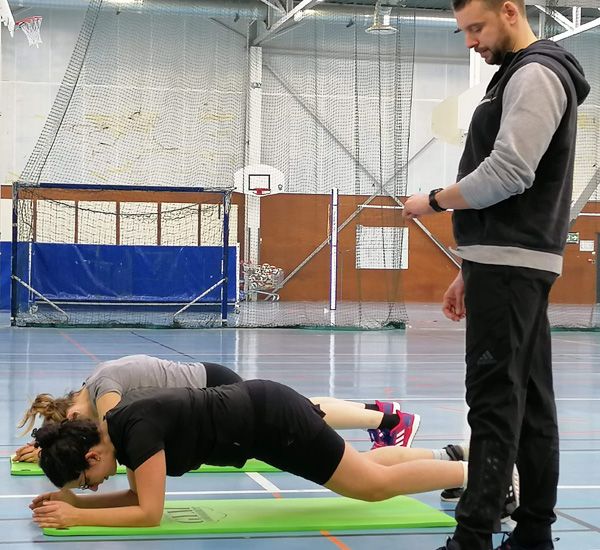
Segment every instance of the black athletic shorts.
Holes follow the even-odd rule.
[[[206,373],[206,381],[207,387],[212,387],[237,383],[242,381],[242,379],[239,375],[229,368],[219,364],[207,362],[203,362]]]
[[[255,440],[251,450],[251,456],[278,468],[322,485],[330,479],[341,461],[345,447],[345,441],[323,420],[324,414],[319,407],[292,389],[279,383],[265,380],[250,380],[245,383],[255,410]]]

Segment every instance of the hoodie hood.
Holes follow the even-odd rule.
[[[581,65],[571,52],[551,40],[543,39],[535,42],[526,48],[510,55],[505,61],[517,63],[527,56],[535,55],[536,56],[541,55],[550,58],[564,67],[571,77],[575,87],[578,105],[582,104],[590,92],[590,86],[585,77],[584,71]]]

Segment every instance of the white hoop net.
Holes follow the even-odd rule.
[[[42,20],[43,18],[40,16],[32,16],[16,22],[15,25],[22,30],[25,34],[28,40],[29,46],[35,45],[37,48],[42,43],[40,31]]]

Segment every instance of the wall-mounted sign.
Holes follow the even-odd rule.
[[[579,243],[579,233],[577,232],[569,232],[567,235],[566,243],[569,244],[575,244]]]

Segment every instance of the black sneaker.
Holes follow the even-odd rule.
[[[461,486],[456,488],[446,489],[440,493],[440,499],[445,502],[458,502],[463,494],[464,490]]]
[[[450,538],[448,538],[445,545],[441,547],[440,547],[436,550],[461,550],[460,546],[457,542]]]
[[[504,538],[501,544],[494,550],[552,550],[555,548],[553,542],[559,540],[557,537],[554,541],[550,541],[541,543],[535,546],[523,546],[516,541],[512,534],[510,535],[504,535]]]

